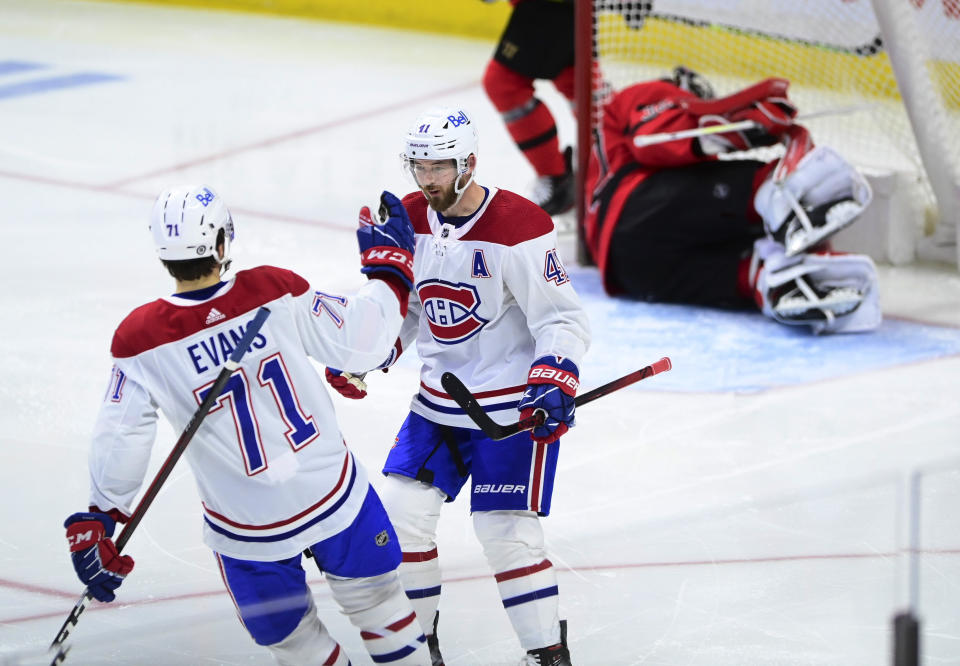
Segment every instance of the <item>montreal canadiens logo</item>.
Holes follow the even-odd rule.
[[[468,284],[460,283],[455,284],[439,280],[430,280],[419,283],[417,291],[432,333],[436,341],[443,344],[454,344],[466,340],[481,330],[488,320],[481,318],[476,312],[480,304],[480,300],[476,287]]]

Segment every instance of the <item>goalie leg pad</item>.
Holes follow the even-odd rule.
[[[353,625],[360,629],[364,644],[373,661],[378,664],[387,663],[398,666],[418,666],[431,663],[424,634],[416,618],[415,612],[405,594],[397,572],[392,571],[382,575],[362,578],[342,578],[330,575],[326,577],[334,599],[347,615]]]
[[[402,561],[398,569],[403,587],[415,610],[423,632],[432,634],[433,620],[439,604],[441,589],[441,573],[436,542],[437,523],[440,516],[440,510],[446,496],[442,491],[419,481],[394,474],[388,474],[382,487],[381,497],[398,536],[402,552]]]
[[[756,245],[755,253],[763,258],[764,262],[757,275],[757,291],[761,299],[761,310],[768,316],[782,323],[794,325],[809,325],[815,333],[861,332],[875,329],[881,323],[882,315],[879,303],[878,284],[875,265],[868,256],[853,254],[815,254],[787,257],[779,247],[771,252],[772,241],[761,239]]]
[[[547,557],[542,526],[537,514],[527,511],[478,511],[473,514],[474,528],[489,563],[494,572],[503,604],[524,650],[531,650],[557,644],[560,640],[559,607],[557,577],[551,562]]]
[[[863,175],[831,148],[822,146],[812,149],[796,162],[796,166],[786,174],[779,168],[758,188],[753,204],[763,219],[765,231],[775,240],[783,245],[787,256],[793,256],[808,250],[856,220],[872,199],[872,190]]]

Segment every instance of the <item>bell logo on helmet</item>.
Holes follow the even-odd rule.
[[[224,271],[230,260],[230,246],[235,234],[234,223],[223,201],[213,189],[204,185],[182,185],[169,188],[160,194],[154,204],[150,225],[154,240],[154,245],[160,258],[165,261],[179,261],[210,257],[216,259]],[[218,238],[222,238],[222,254],[218,253]]]
[[[446,119],[453,124],[453,127],[458,127],[461,125],[470,123],[469,119],[463,111],[461,110],[458,115],[448,115]]]
[[[204,187],[202,192],[196,194],[195,198],[205,207],[215,199],[216,195],[208,189],[209,188]]]

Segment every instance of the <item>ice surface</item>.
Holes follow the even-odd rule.
[[[113,328],[130,309],[171,289],[152,252],[146,221],[154,195],[171,183],[204,180],[227,200],[239,228],[234,254],[239,267],[266,263],[291,267],[327,291],[350,291],[361,284],[353,230],[359,205],[374,201],[382,188],[408,191],[397,162],[401,135],[418,111],[434,102],[463,102],[480,124],[480,181],[529,194],[534,174],[516,151],[479,83],[491,43],[335,24],[133,5],[34,0],[1,2],[0,44],[0,273],[5,289],[0,316],[3,532],[0,536],[0,663],[46,663],[42,654],[82,590],[69,563],[61,525],[64,517],[86,505],[86,442],[109,374],[108,347]],[[930,267],[881,268],[884,325],[872,335],[815,338],[752,314],[614,301],[603,296],[595,269],[566,262],[591,316],[595,337],[581,376],[589,389],[668,354],[675,369],[585,406],[563,444],[553,515],[545,523],[576,664],[710,666],[889,663],[891,616],[907,602],[905,479],[923,467],[919,602],[926,664],[960,664],[960,532],[956,510],[960,472],[960,278],[954,269]],[[191,475],[185,466],[176,469],[127,548],[138,564],[113,605],[94,604],[79,624],[68,664],[269,664],[272,660],[242,630],[200,534],[200,513]],[[521,655],[462,502],[445,507],[439,541],[445,569],[440,632],[447,665],[516,663]],[[417,387],[415,363],[407,357],[387,375],[370,376],[370,396],[360,403],[337,399],[342,430],[363,463],[377,470]],[[319,574],[310,576],[322,616],[357,664],[369,664],[358,635],[334,606]],[[162,425],[151,473],[178,435]],[[564,105],[544,91],[569,141],[572,125]],[[37,86],[37,76],[72,82]]]

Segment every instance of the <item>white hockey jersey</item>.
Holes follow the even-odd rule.
[[[530,363],[545,354],[567,357],[579,366],[590,342],[589,323],[558,254],[552,218],[536,205],[512,192],[490,188],[482,206],[460,226],[442,222],[418,190],[403,199],[416,233],[414,285],[399,341],[404,349],[415,339],[422,364],[419,391],[412,401],[411,410],[435,422],[453,426],[477,428],[443,389],[440,379],[446,370],[457,374],[495,421],[505,424],[517,421],[516,406],[526,386]]]
[[[236,558],[268,561],[292,557],[310,545],[344,530],[356,517],[369,487],[366,472],[345,446],[324,381],[307,356],[335,367],[368,366],[382,360],[393,346],[403,320],[395,293],[382,280],[371,280],[355,294],[345,297],[313,290],[305,280],[291,271],[270,267],[237,272],[236,277],[198,300],[175,296],[159,299],[134,310],[116,329],[111,350],[114,361],[113,379],[98,417],[90,453],[91,505],[129,515],[146,471],[156,431],[157,409],[161,410],[178,433],[184,429],[259,307],[267,306],[272,313],[186,450],[203,505],[205,543],[217,552]]]

